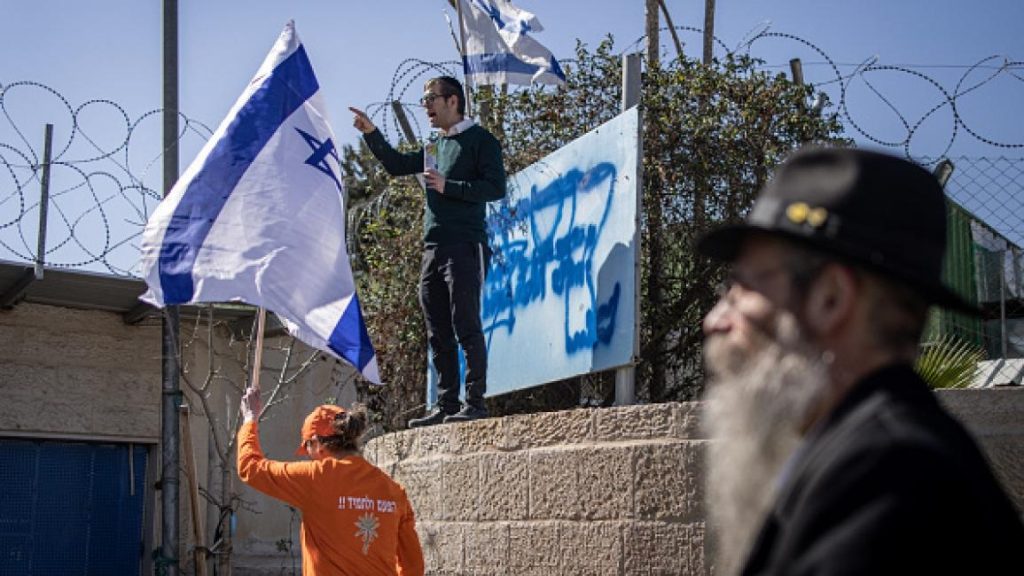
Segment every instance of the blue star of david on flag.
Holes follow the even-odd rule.
[[[341,162],[335,148],[333,141],[329,138],[324,141],[320,141],[314,136],[296,127],[296,130],[313,150],[313,154],[305,160],[305,163],[328,175],[335,183],[339,191],[343,189],[341,183],[330,165],[327,161],[328,157],[333,158],[337,164]]]

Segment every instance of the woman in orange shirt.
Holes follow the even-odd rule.
[[[301,538],[304,576],[421,576],[425,573],[422,552],[415,528],[414,513],[403,488],[386,474],[361,456],[361,440],[367,421],[365,407],[358,406],[349,411],[334,405],[319,405],[306,419],[301,430],[301,443],[296,454],[309,456],[311,461],[282,462],[265,459],[259,444],[257,421],[261,406],[260,390],[250,387],[243,395],[241,405],[243,424],[238,433],[237,468],[242,481],[265,494],[282,500],[302,512]]]

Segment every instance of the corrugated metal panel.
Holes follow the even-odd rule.
[[[951,200],[947,200],[947,247],[943,265],[943,283],[969,302],[978,305],[977,281],[975,265],[975,249],[971,229],[971,221],[975,219],[971,214]],[[982,323],[979,319],[941,309],[934,309],[926,333],[926,340],[936,340],[942,335],[952,335],[983,348],[985,342]]]
[[[0,439],[0,536],[3,552],[0,556],[0,576],[94,575],[99,576],[129,576],[141,573],[147,451],[144,446],[121,444],[60,442],[11,439]]]
[[[977,304],[977,289],[975,265],[975,252],[971,229],[971,222],[974,218],[968,212],[952,201],[947,201],[947,246],[943,269],[943,280],[946,285],[970,302]]]

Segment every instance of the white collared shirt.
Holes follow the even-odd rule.
[[[476,124],[475,120],[468,117],[452,126],[446,131],[442,132],[445,137],[452,137],[465,131]]]

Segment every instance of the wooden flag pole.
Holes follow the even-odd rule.
[[[262,362],[262,356],[266,317],[266,309],[259,306],[257,318],[257,330],[251,381],[250,386],[260,391],[260,374]],[[258,421],[260,415],[255,415]]]

